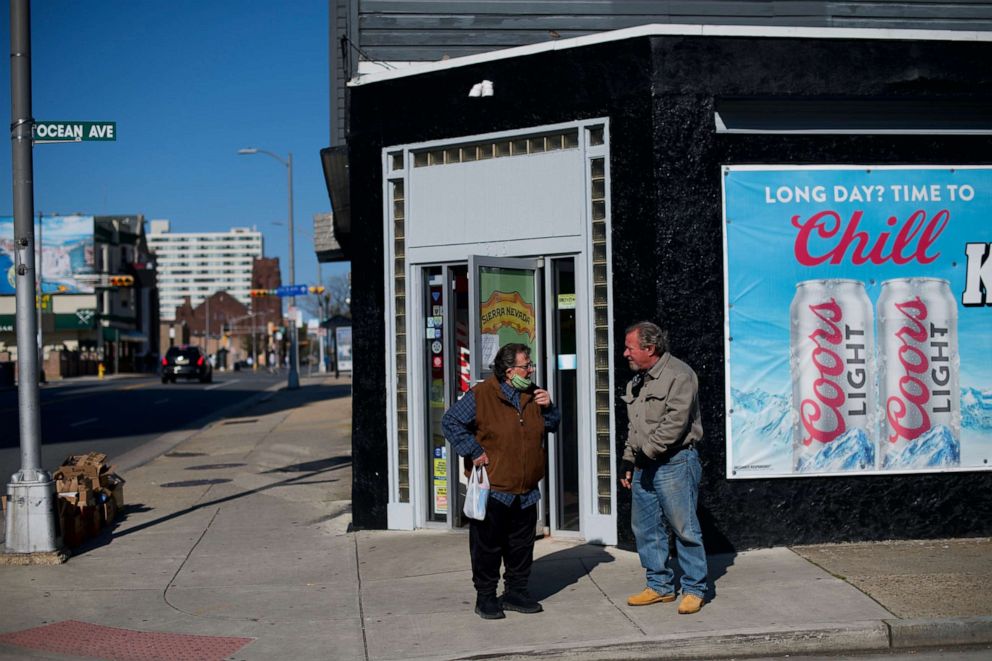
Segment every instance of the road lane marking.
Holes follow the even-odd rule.
[[[98,421],[100,419],[96,417],[80,421],[70,424],[70,427],[75,427],[87,424]]]
[[[140,383],[123,387],[116,389],[122,391],[133,390],[150,386],[153,383]]]
[[[154,402],[153,405],[157,405],[165,403],[169,401],[169,398],[163,398],[165,399],[161,399]]]
[[[150,382],[121,387],[99,387],[105,384],[98,384],[94,390],[63,395],[57,392],[53,392],[53,398],[38,402],[40,407],[44,407],[56,403],[61,405],[66,402],[86,397],[96,396],[114,392],[144,388],[154,384],[154,380]],[[15,413],[19,410],[16,406],[8,409],[0,409],[0,415]]]
[[[233,379],[233,380],[221,382],[204,388],[204,390],[210,390],[222,387],[239,382],[241,379]]]

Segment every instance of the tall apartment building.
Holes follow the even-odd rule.
[[[186,233],[171,233],[169,220],[151,220],[148,238],[149,246],[157,257],[160,316],[163,321],[175,319],[176,309],[188,296],[194,308],[215,291],[226,291],[246,306],[250,300],[253,260],[263,255],[263,238],[260,232],[247,228],[233,228],[226,232]]]

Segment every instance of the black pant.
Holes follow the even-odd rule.
[[[479,594],[495,593],[497,589],[501,560],[505,568],[504,581],[508,591],[518,591],[527,589],[533,558],[538,503],[526,508],[520,508],[520,498],[516,497],[510,506],[504,505],[494,498],[489,497],[484,521],[470,520],[470,549],[474,586]]]

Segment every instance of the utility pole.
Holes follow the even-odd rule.
[[[9,503],[6,521],[6,552],[25,554],[55,552],[58,548],[55,526],[55,493],[51,476],[41,468],[40,451],[41,446],[37,332],[35,310],[35,239],[34,235],[32,127],[30,21],[30,0],[10,0],[12,185],[13,191],[16,304],[16,330],[19,369],[18,390],[18,409],[22,468],[12,476],[7,488]]]
[[[44,298],[43,275],[43,215],[40,211],[38,214],[38,224],[37,245],[38,249],[37,274],[37,342],[39,357],[39,369],[38,373],[39,383],[46,383],[46,377],[44,369],[43,318]]]
[[[290,347],[291,354],[290,359],[290,367],[287,388],[291,390],[299,388],[299,332],[296,319],[296,297],[292,296],[289,303],[294,309],[294,314],[289,325],[292,333]],[[289,238],[289,263],[291,285],[296,285],[295,272],[294,229],[293,196],[293,157],[291,152],[288,152],[288,192]]]
[[[257,350],[256,319],[256,315],[254,299],[251,300],[251,306],[252,341],[252,371],[257,372],[258,357]]]
[[[289,276],[291,285],[295,285],[294,215],[293,206],[293,157],[290,151],[288,157],[284,159],[271,151],[255,148],[245,148],[237,150],[239,155],[251,155],[262,153],[278,161],[287,168],[288,180],[288,214],[289,236]],[[289,359],[289,365],[287,385],[287,390],[294,390],[299,388],[298,332],[295,313],[296,299],[295,295],[290,298],[290,306],[295,310],[289,321],[287,329],[290,334]]]
[[[325,351],[326,335],[327,329],[323,327],[327,314],[327,308],[325,294],[318,288],[318,314],[320,318],[318,327],[319,359],[319,373],[324,374],[327,370],[325,362]],[[323,287],[321,263],[318,260],[317,264],[318,286]],[[324,336],[319,335],[323,332]]]
[[[204,341],[204,353],[209,357],[209,339],[210,317],[209,295],[205,300],[205,318]]]

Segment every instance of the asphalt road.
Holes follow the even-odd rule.
[[[287,379],[284,371],[280,376],[263,372],[238,371],[234,372],[215,372],[212,384],[201,384],[195,381],[163,385],[157,375],[141,376],[105,380],[73,379],[42,386],[40,390],[43,467],[51,471],[69,455],[94,451],[106,453],[110,464],[118,456],[168,432],[197,428],[193,423]],[[20,435],[17,390],[0,391],[0,484],[6,484],[13,473],[20,469]]]

